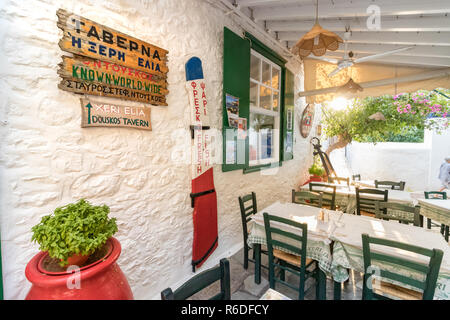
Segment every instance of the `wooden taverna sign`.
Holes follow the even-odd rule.
[[[138,101],[156,105],[167,105],[165,98],[168,92],[167,87],[167,57],[168,51],[124,34],[87,19],[60,9],[57,11],[58,21],[57,26],[63,30],[63,36],[59,43],[60,48],[64,51],[72,53],[74,57],[63,56],[63,61],[58,72],[62,79],[59,88],[70,92],[113,97],[128,100]]]
[[[84,99],[80,99],[82,115],[81,127],[125,127],[142,129],[147,130],[151,130],[150,112],[151,109],[147,107],[136,107],[113,104],[109,104],[88,99]]]

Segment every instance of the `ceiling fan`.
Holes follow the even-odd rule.
[[[348,41],[351,36],[351,32],[349,28],[346,28],[346,32],[344,34],[344,56],[342,60],[332,59],[324,57],[323,58],[319,57],[315,58],[318,59],[323,60],[337,65],[336,69],[329,73],[327,77],[332,77],[344,69],[352,66],[357,63],[364,62],[393,54],[411,49],[413,46],[401,48],[385,52],[363,57],[354,59],[354,54],[352,51],[348,52]]]

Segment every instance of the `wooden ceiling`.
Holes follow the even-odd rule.
[[[441,68],[450,67],[450,0],[319,0],[319,22],[324,28],[337,33],[344,39],[344,33],[347,28],[351,29],[351,35],[348,41],[348,49],[354,53],[353,58],[359,58],[408,46],[414,46],[410,50],[372,60],[370,62],[408,66],[418,66],[432,68]],[[276,42],[278,46],[290,50],[295,43],[314,25],[316,10],[316,0],[210,0],[232,9],[235,15],[252,22]],[[374,11],[368,13],[369,6],[377,6],[380,11],[380,28],[376,30],[371,22],[375,21],[371,17]],[[345,46],[341,45],[337,51],[327,53],[324,57],[331,59],[343,59]],[[369,28],[367,23],[369,19]]]

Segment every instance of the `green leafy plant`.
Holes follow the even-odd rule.
[[[89,255],[93,253],[96,249],[100,247],[118,230],[115,218],[107,218],[111,208],[105,205],[101,206],[93,206],[87,201],[81,198],[77,203],[71,204],[61,207],[55,209],[53,214],[42,217],[40,223],[31,228],[33,233],[32,240],[40,244],[40,250],[47,251],[50,257],[60,259],[60,265],[64,266],[68,264],[67,259],[74,254]]]
[[[320,177],[324,175],[325,171],[323,167],[319,161],[317,156],[316,158],[315,156],[313,165],[308,169],[308,170],[311,175],[321,176]]]
[[[422,90],[411,94],[387,95],[376,97],[367,97],[363,99],[355,99],[350,106],[343,110],[333,110],[333,102],[326,103],[323,109],[323,115],[324,133],[326,137],[337,137],[336,141],[329,146],[325,153],[330,154],[333,150],[344,147],[353,141],[362,142],[369,142],[402,141],[419,142],[423,141],[423,129],[433,130],[439,133],[448,127],[449,122],[447,117],[450,113],[450,107],[448,98],[450,90],[446,89],[440,89],[436,91],[428,91]],[[382,118],[372,118],[377,114],[382,115]],[[408,136],[413,136],[410,141]]]

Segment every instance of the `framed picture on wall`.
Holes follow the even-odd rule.
[[[302,116],[300,122],[300,131],[301,135],[303,138],[307,138],[311,130],[314,118],[314,112],[315,112],[313,104],[308,104],[303,111]]]

